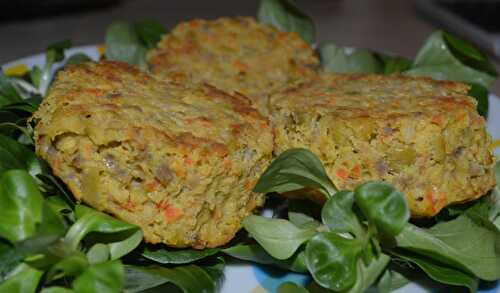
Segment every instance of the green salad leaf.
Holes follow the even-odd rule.
[[[306,262],[308,269],[315,281],[323,287],[337,291],[347,290],[353,286],[357,279],[357,259],[362,249],[361,244],[352,239],[345,238],[331,232],[322,232],[315,236],[307,243],[305,252],[306,258]]]
[[[407,204],[404,195],[389,184],[384,182],[367,182],[357,187],[354,192],[355,201],[357,205],[370,222],[374,224],[378,229],[387,235],[394,236],[400,233],[410,218],[410,212]]]
[[[173,284],[186,293],[211,292],[215,292],[217,288],[218,280],[214,278],[213,274],[199,266],[190,264],[192,265],[188,265],[178,266],[171,268],[156,266],[150,266],[146,267],[142,266],[126,266],[126,275],[125,292],[139,292],[146,289],[154,288],[166,283],[170,283]],[[217,267],[213,269],[221,270],[221,267]],[[150,286],[146,286],[149,282]]]
[[[328,176],[320,160],[309,150],[297,148],[298,149],[289,149],[278,156],[261,176],[254,188],[254,192],[266,193],[275,192],[281,193],[309,187],[319,189],[327,198],[336,192],[336,188]]]
[[[362,260],[358,260],[357,269],[358,278],[357,278],[355,283],[350,290],[347,291],[350,293],[363,293],[375,283],[377,279],[383,272],[387,266],[390,261],[390,257],[385,254],[381,254],[377,257],[372,260],[366,265]]]
[[[478,285],[478,279],[471,275],[464,272],[460,270],[445,266],[432,260],[425,257],[411,255],[409,254],[401,254],[395,253],[395,255],[403,259],[415,264],[419,267],[432,279],[441,283],[457,286],[463,286],[468,288],[471,293],[476,292]]]
[[[315,28],[312,19],[298,9],[293,0],[261,0],[260,3],[257,14],[257,18],[259,22],[271,25],[282,31],[289,32],[296,32],[307,42],[311,44],[315,42]]]
[[[261,217],[263,216],[250,215],[243,220],[242,225],[257,242],[272,256],[277,259],[282,260],[290,258],[297,250],[301,245],[312,237],[318,232],[313,228],[307,228],[303,229],[299,228],[288,221],[283,219],[276,219]]]
[[[67,40],[62,40],[64,41],[57,42],[48,46],[45,53],[45,64],[43,68],[40,72],[35,72],[32,76],[32,78],[38,78],[34,82],[34,84],[38,85],[39,93],[43,96],[45,95],[52,80],[53,76],[52,68],[55,63],[63,61],[65,57],[64,51],[72,46],[71,41]]]
[[[144,43],[147,49],[151,49],[154,48],[161,38],[167,32],[165,28],[158,22],[153,20],[146,20],[136,23],[135,28],[140,40]]]
[[[105,53],[106,59],[120,61],[128,63],[137,66],[143,70],[147,69],[146,54],[148,49],[154,48],[166,31],[160,23],[150,20],[146,20],[136,24],[132,24],[124,22],[113,22],[107,29],[105,41],[106,50]]]
[[[498,243],[500,243],[500,234],[497,229],[490,229],[473,220],[465,214],[451,221],[445,222],[441,222],[430,228],[420,228],[411,224],[406,225],[399,235],[396,237],[397,247],[406,250],[410,251],[416,254],[425,256],[437,262],[445,264],[453,268],[457,268],[473,275],[481,279],[490,281],[500,279],[500,252],[498,249]]]
[[[48,287],[44,288],[39,292],[41,293],[74,293],[75,291],[70,289],[59,286],[51,286],[53,287]]]
[[[318,228],[322,224],[315,218],[321,211],[321,206],[314,202],[306,199],[288,199],[288,218],[291,223],[300,228]]]
[[[383,65],[379,59],[371,52],[365,49],[358,49],[342,47],[337,46],[331,42],[320,44],[319,51],[322,68],[326,71],[336,73],[380,73],[383,69]]]
[[[305,256],[304,252],[299,250],[291,257],[285,260],[281,260],[274,258],[268,253],[260,245],[256,244],[241,244],[223,249],[222,252],[235,258],[239,259],[253,262],[261,264],[271,265],[280,268],[296,272],[304,273],[308,271],[305,263]]]
[[[9,170],[0,174],[0,212],[3,218],[0,227],[0,236],[8,240],[13,243],[23,240],[35,235],[37,228],[37,224],[42,220],[42,214],[43,198],[33,178],[25,170]]]
[[[489,106],[488,95],[488,90],[484,87],[481,85],[473,83],[469,84],[471,87],[468,93],[468,95],[475,98],[477,102],[477,110],[480,115],[486,118],[488,117]]]
[[[405,276],[398,272],[394,270],[389,268],[381,275],[378,282],[376,286],[378,293],[388,293],[400,288],[404,287],[406,285],[410,282]]]
[[[105,43],[106,47],[105,55],[108,60],[113,60],[125,62],[139,67],[143,69],[147,68],[146,57],[146,47],[140,43],[140,39],[137,35],[135,27],[131,24],[123,22],[115,22],[109,26],[107,30]]]
[[[0,67],[0,108],[5,106],[6,105],[22,102],[22,98],[18,93],[14,86],[11,83],[8,77],[4,74],[2,69]]]
[[[35,255],[43,252],[51,245],[60,238],[56,235],[42,235],[29,238],[25,240],[18,242],[13,246],[5,244],[3,248],[0,249],[0,282],[2,282],[8,277],[12,270],[22,263],[24,259],[31,255]]]
[[[68,276],[73,277],[78,276],[86,270],[89,266],[89,262],[84,254],[78,251],[66,256],[52,266],[48,271],[47,276],[47,280],[51,282],[52,281]]]
[[[68,57],[65,61],[65,65],[74,65],[83,63],[88,62],[92,60],[90,57],[85,54],[81,53],[77,53]]]
[[[54,286],[52,287],[48,287],[41,290],[41,293],[71,293],[75,292],[73,290],[58,286]]]
[[[20,264],[11,274],[7,280],[0,284],[0,292],[19,293],[35,293],[39,282],[43,274],[43,272],[35,269],[25,264]]]
[[[33,177],[41,173],[42,173],[42,167],[40,162],[34,153],[29,149],[25,146],[11,138],[4,135],[0,134],[0,172],[12,169],[22,169],[28,171]]]
[[[143,256],[148,259],[162,264],[185,264],[193,262],[216,254],[221,250],[217,248],[210,248],[202,250],[185,249],[179,250],[168,250],[161,248],[162,249],[152,250],[146,248],[142,255]]]
[[[374,53],[375,56],[379,59],[382,64],[382,66],[383,70],[379,73],[386,74],[401,73],[411,68],[412,62],[412,61],[408,59],[403,57],[390,55],[379,53]]]
[[[80,204],[75,207],[76,221],[67,232],[65,239],[69,246],[76,249],[83,238],[92,232],[107,234],[107,236],[101,235],[99,242],[108,244],[109,254],[112,260],[120,258],[134,249],[139,245],[142,240],[142,232],[137,226],[117,220],[110,216]]]
[[[325,223],[332,232],[340,233],[347,232],[359,237],[364,233],[363,229],[356,215],[352,210],[354,202],[354,193],[350,191],[339,191],[325,203],[321,213],[323,223]]]
[[[104,262],[90,266],[80,275],[73,281],[73,288],[76,293],[112,292],[121,292],[124,284],[124,269],[122,263],[118,260],[111,260],[113,261]]]
[[[417,54],[411,69],[405,72],[410,75],[427,76],[442,80],[451,80],[479,84],[487,89],[498,76],[493,66],[486,56],[465,41],[446,32],[441,31],[437,31],[430,36]]]
[[[124,286],[123,291],[127,293],[143,292],[149,290],[153,291],[153,287],[155,289],[162,285],[168,283],[168,280],[157,274],[151,273],[147,270],[143,270],[143,267],[139,266],[125,265],[124,268]]]

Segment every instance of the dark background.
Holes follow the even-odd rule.
[[[90,1],[76,0],[41,0],[35,1],[23,0],[2,1],[0,5],[0,64],[18,58],[43,51],[48,44],[64,39],[72,39],[74,46],[103,43],[106,26],[117,20],[135,21],[151,18],[159,21],[170,29],[178,22],[194,18],[214,18],[222,16],[255,15],[259,1],[220,0],[216,1],[202,0],[197,1],[193,0],[171,1],[165,0],[94,0]],[[438,27],[427,21],[416,12],[413,1],[398,0],[297,0],[298,5],[315,20],[318,41],[331,40],[340,45],[369,48],[393,53],[412,58],[430,33]],[[75,6],[63,9],[54,8],[53,4],[59,2]],[[500,84],[498,81],[493,88],[493,93],[500,94]],[[33,2],[38,4],[31,6]],[[98,7],[94,7],[96,2]]]

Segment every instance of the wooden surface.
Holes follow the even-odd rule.
[[[215,18],[220,16],[255,15],[258,1],[236,1],[226,0],[222,1],[190,0],[175,1],[159,0],[125,0],[106,8],[27,20],[18,20],[0,21],[0,64],[11,60],[42,51],[50,43],[64,39],[71,39],[75,45],[97,44],[103,42],[106,27],[112,22],[117,20],[136,21],[148,18],[156,19],[170,28],[180,21],[196,18]],[[416,13],[412,0],[298,0],[299,6],[315,19],[318,41],[331,40],[340,45],[369,48],[393,53],[412,58],[427,36],[438,27],[428,22]],[[492,91],[500,96],[500,83],[496,82]]]

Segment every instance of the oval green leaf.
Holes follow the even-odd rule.
[[[345,232],[350,233],[359,238],[364,231],[356,215],[352,209],[354,201],[354,193],[351,191],[339,191],[324,204],[321,213],[322,221],[332,232],[341,233]]]
[[[0,283],[0,292],[17,293],[27,293],[36,292],[37,287],[40,280],[43,274],[43,272],[35,269],[25,264],[21,264],[21,265],[17,267],[10,277],[2,283]]]
[[[345,238],[331,232],[322,232],[308,241],[305,252],[306,256],[306,263],[309,271],[316,282],[323,287],[336,291],[341,291],[349,289],[355,284],[357,277],[357,264],[359,253],[362,249],[359,243],[354,240]]]
[[[135,25],[136,31],[139,38],[145,45],[147,49],[153,49],[160,40],[162,36],[166,34],[166,30],[163,25],[156,21],[152,20],[145,20],[140,22]]]
[[[260,245],[256,244],[251,244],[247,245],[241,244],[235,246],[223,249],[222,252],[235,258],[239,259],[253,262],[261,264],[270,265],[287,270],[303,273],[307,272],[307,267],[305,263],[305,252],[300,250],[291,257],[285,260],[279,260],[274,258],[265,251]]]
[[[0,172],[2,172],[11,169],[23,169],[29,172],[33,177],[43,172],[40,162],[36,157],[33,151],[29,150],[27,147],[12,139],[4,135],[0,134]]]
[[[79,276],[75,279],[72,285],[75,292],[78,293],[110,292],[122,292],[124,281],[124,269],[122,263],[118,260],[114,260],[107,262],[91,265]]]
[[[458,42],[456,37],[450,37],[451,35],[441,31],[437,31],[430,36],[419,51],[415,59],[411,69],[404,73],[417,76],[428,76],[435,79],[459,81],[469,83],[476,83],[488,88],[494,81],[497,75],[489,61],[484,55],[475,49],[471,50],[471,45],[464,46],[465,41],[461,40]]]
[[[250,215],[243,220],[242,225],[256,241],[273,257],[280,260],[288,259],[294,254],[301,245],[312,237],[318,232],[313,228],[300,229],[287,220],[261,217],[263,216]]]
[[[218,248],[212,248],[201,250],[184,249],[180,250],[169,250],[163,249],[151,250],[146,248],[142,255],[146,258],[159,263],[164,264],[184,264],[192,262],[214,255],[221,250]]]
[[[404,195],[389,184],[384,182],[367,182],[357,187],[354,192],[354,197],[356,203],[368,220],[376,226],[378,230],[388,235],[394,236],[398,234],[407,223],[410,217],[410,212]]]
[[[110,251],[111,259],[117,259],[128,253],[140,244],[142,237],[142,232],[137,226],[123,222],[103,213],[97,211],[91,208],[81,205],[77,205],[75,209],[75,213],[77,221],[71,226],[65,237],[65,241],[74,249],[76,249],[83,238],[92,232],[111,234],[107,238],[106,243],[108,243]]]
[[[14,243],[25,239],[36,234],[37,225],[42,219],[43,198],[33,178],[25,170],[10,170],[0,174],[0,214],[2,214],[2,223],[0,226],[0,236]]]
[[[478,285],[478,279],[471,275],[460,270],[454,268],[448,267],[430,259],[423,256],[419,256],[408,253],[398,252],[400,253],[393,253],[397,256],[403,259],[415,264],[419,267],[432,279],[438,282],[445,284],[456,286],[463,286],[467,288],[472,293],[477,291]]]
[[[471,88],[469,90],[468,95],[475,98],[477,102],[477,104],[476,108],[478,112],[481,116],[485,117],[485,120],[488,116],[489,105],[488,96],[488,90],[484,87],[478,84],[472,83],[470,84]]]
[[[137,288],[146,289],[151,288],[169,282],[175,285],[185,293],[211,292],[215,292],[218,280],[214,280],[210,274],[202,268],[196,265],[185,265],[171,268],[155,266],[146,267],[132,266],[127,266],[127,278],[125,290],[127,292],[138,292]],[[144,281],[140,282],[141,279],[150,282],[150,284],[155,286],[144,288]],[[136,280],[131,280],[130,276],[135,276]]]
[[[314,188],[320,190],[326,196],[331,196],[336,192],[336,188],[328,176],[320,160],[310,151],[306,149],[297,148],[287,150],[278,156],[261,176],[253,190],[255,192],[265,193],[276,192],[280,193],[297,190],[305,188]]]
[[[139,67],[143,69],[147,68],[146,59],[146,54],[147,50],[145,46],[142,45],[136,30],[134,26],[125,22],[114,22],[107,29],[105,42],[106,48],[105,55],[108,60],[113,60],[125,62]]]
[[[282,31],[289,32],[297,32],[304,40],[310,44],[314,43],[315,37],[315,29],[314,24],[311,18],[299,10],[291,0],[261,0],[260,3],[257,14],[258,21],[262,23],[271,25]]]
[[[341,48],[330,42],[320,44],[319,50],[321,65],[325,71],[336,73],[381,73],[383,70],[383,64],[373,53],[365,49],[358,49],[342,47]]]
[[[500,234],[496,226],[491,226],[485,225],[480,221],[473,220],[466,213],[453,220],[446,222],[441,222],[430,228],[420,228],[411,224],[406,225],[400,234],[396,237],[397,247],[402,248],[427,257],[431,259],[462,271],[468,272],[481,279],[491,281],[500,279],[500,250],[498,249],[500,241]]]

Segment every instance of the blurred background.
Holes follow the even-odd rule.
[[[41,52],[51,43],[65,39],[72,39],[74,46],[103,43],[106,27],[112,22],[118,20],[135,21],[151,18],[163,23],[167,28],[171,28],[178,22],[194,18],[214,18],[222,16],[255,15],[259,1],[241,1],[223,0],[203,1],[188,0],[176,1],[145,0],[16,0],[0,2],[2,13],[0,17],[0,64],[28,55]],[[439,28],[446,28],[478,43],[492,56],[495,50],[494,38],[499,36],[500,18],[499,1],[487,0],[448,0],[438,6],[459,15],[465,13],[461,18],[476,25],[467,27],[455,22],[439,12],[430,0],[417,1],[397,0],[296,0],[298,6],[315,20],[318,41],[332,40],[338,45],[368,48],[413,58],[420,47],[431,32]],[[492,92],[500,96],[500,82],[493,86]],[[500,61],[497,57],[494,61],[498,70]],[[484,34],[473,30],[479,28]],[[471,5],[480,1],[482,5]]]

